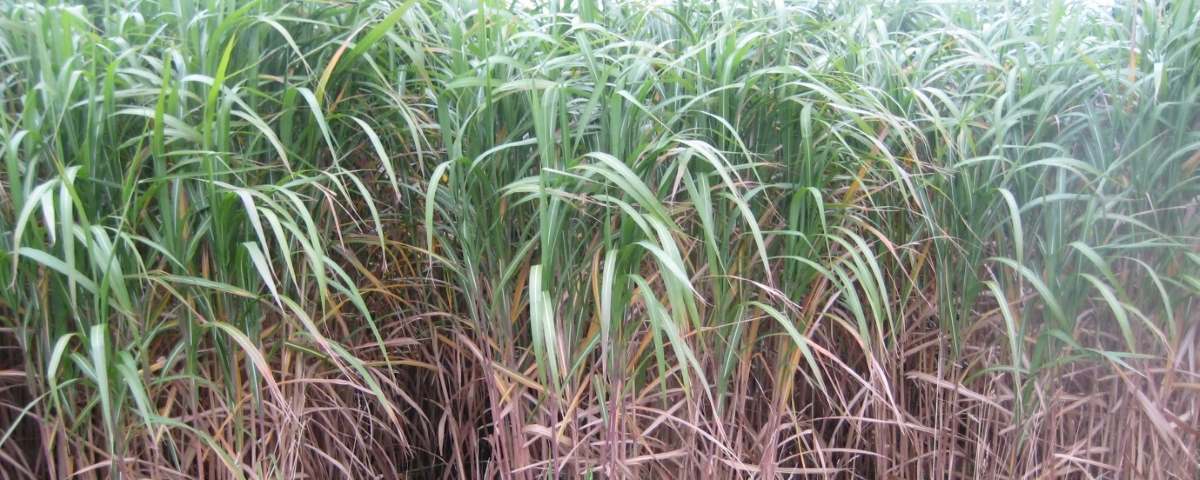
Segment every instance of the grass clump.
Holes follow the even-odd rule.
[[[509,3],[422,0],[357,2],[192,0],[174,1],[0,2],[0,283],[0,472],[15,478],[577,477],[956,478],[1077,477],[1193,478],[1200,464],[1196,302],[1200,288],[1197,207],[1200,154],[1200,7],[1193,1],[1133,2],[1108,8],[1080,2],[843,2]]]

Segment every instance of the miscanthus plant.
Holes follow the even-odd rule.
[[[177,0],[1,1],[0,11],[0,478],[1196,478],[1200,464],[1200,237],[1200,6],[1196,1],[1086,2],[609,2]]]

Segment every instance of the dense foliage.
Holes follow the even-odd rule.
[[[1200,216],[1200,6],[1193,0],[1123,2],[1108,8],[1084,2],[788,1],[571,2],[531,5],[499,1],[0,0],[0,478],[576,478],[1196,478],[1200,457]]]

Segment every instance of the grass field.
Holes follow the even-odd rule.
[[[257,0],[0,0],[0,478],[909,478],[1199,478],[1200,456],[1200,1],[1123,1],[1111,6],[1065,1],[758,1],[596,2]]]

